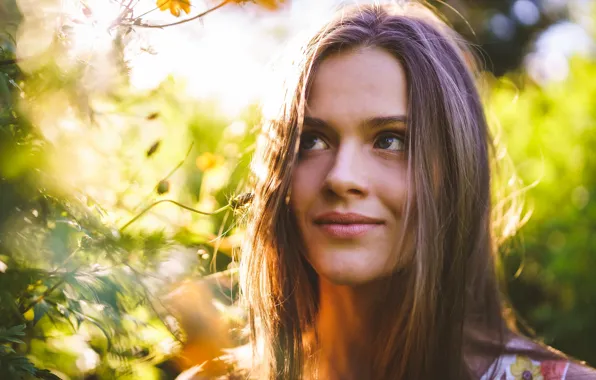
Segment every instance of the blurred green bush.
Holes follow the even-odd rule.
[[[570,61],[570,73],[566,80],[539,87],[526,78],[504,79],[495,84],[490,97],[488,107],[501,125],[495,125],[515,165],[517,173],[525,184],[534,184],[525,193],[527,210],[533,212],[530,220],[513,241],[506,245],[505,264],[509,295],[522,320],[550,345],[596,366],[596,281],[593,270],[596,266],[596,160],[596,82],[596,64],[593,60],[577,57]]]
[[[38,62],[13,63],[16,42],[7,33],[0,48],[0,289],[0,372],[12,378],[56,378],[47,369],[64,378],[172,379],[183,369],[220,354],[224,348],[246,342],[242,329],[242,311],[234,306],[238,289],[232,284],[236,266],[231,257],[243,238],[237,224],[241,213],[229,204],[242,192],[260,115],[257,107],[249,107],[241,116],[232,118],[219,110],[217,101],[199,103],[186,97],[184,84],[171,77],[151,91],[133,91],[128,85],[126,62],[121,54],[125,44],[125,34],[115,36],[110,54],[110,89],[89,81],[89,63],[74,59],[64,66],[69,40],[67,34],[53,40]],[[505,243],[503,255],[504,277],[512,303],[521,318],[545,342],[596,366],[596,276],[591,274],[596,265],[596,204],[592,198],[596,190],[596,126],[596,62],[575,57],[571,62],[567,80],[540,87],[522,73],[486,81],[490,86],[487,108],[492,125],[524,183],[533,185],[524,192],[533,216],[519,234]],[[213,343],[213,331],[231,330],[230,336]],[[189,208],[215,214],[203,215],[164,201],[170,199]],[[208,287],[191,285],[200,278]]]

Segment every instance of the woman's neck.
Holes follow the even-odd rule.
[[[378,321],[375,310],[379,306],[380,283],[369,284],[356,287],[344,285],[336,285],[321,278],[319,283],[320,303],[316,324],[319,351],[318,355],[319,379],[325,379],[334,380],[365,379],[370,377],[371,353],[374,338],[378,333]]]

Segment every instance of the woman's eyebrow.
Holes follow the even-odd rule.
[[[407,117],[404,115],[393,115],[391,116],[386,116],[374,117],[364,120],[361,124],[362,127],[371,127],[374,129],[378,129],[386,127],[399,125],[405,127],[407,123]]]
[[[363,127],[377,129],[390,126],[401,125],[405,126],[407,123],[407,117],[404,115],[395,115],[391,116],[381,116],[369,118],[359,124]],[[304,116],[304,125],[308,125],[310,127],[320,129],[328,129],[332,127],[329,124],[323,120],[319,118],[308,116]]]
[[[326,122],[323,120],[319,118],[307,116],[304,117],[303,125],[306,125],[312,128],[321,129],[329,129],[330,125]]]

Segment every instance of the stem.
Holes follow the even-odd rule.
[[[136,211],[139,207],[147,202],[151,196],[158,188],[160,182],[167,180],[180,169],[188,158],[191,152],[194,145],[194,140],[190,145],[183,159],[163,178],[158,182],[147,196],[143,199],[144,200],[132,209]],[[125,191],[121,194],[125,194],[129,190],[132,185],[132,181]],[[135,176],[136,179],[136,173]]]
[[[120,228],[120,232],[121,232],[137,220],[154,207],[161,203],[166,203],[164,202],[172,203],[186,210],[196,213],[204,215],[214,215],[219,213],[225,210],[231,208],[229,204],[218,209],[213,212],[206,212],[194,209],[194,208],[187,206],[173,200],[165,199],[164,200],[160,200],[153,203],[144,209],[123,226]]]
[[[76,273],[76,271],[81,267],[79,266],[73,271],[65,273],[63,277],[58,280],[58,282],[51,287],[46,290],[43,294],[39,296],[35,299],[23,310],[22,314],[26,313],[28,311],[32,308],[37,304],[43,300],[66,281],[66,277],[72,274]]]
[[[0,66],[5,66],[13,64],[16,64],[19,60],[15,58],[16,59],[9,59],[0,61]]]
[[[203,12],[193,17],[183,20],[176,22],[165,24],[156,25],[146,24],[132,24],[140,27],[151,28],[161,28],[178,25],[182,24],[201,18],[233,1],[234,0],[224,0],[219,4],[214,7]]]
[[[180,169],[185,162],[189,156],[191,152],[194,145],[194,140],[190,145],[183,159],[179,162],[177,166],[172,169],[161,181],[167,180],[179,169]],[[159,185],[156,185],[156,186],[153,191],[155,191]]]
[[[144,16],[158,9],[160,9],[161,5],[165,5],[170,0],[164,0],[164,2],[159,4],[158,5],[157,7],[150,9],[152,10],[147,11],[144,13],[136,17],[132,20],[133,22],[133,23],[140,19]]]
[[[147,303],[155,315],[161,322],[164,327],[166,327],[171,334],[179,343],[183,343],[182,339],[176,334],[170,328],[168,324],[162,317],[162,312],[160,314],[153,303],[154,298],[165,310],[170,316],[173,313],[163,304],[159,298],[154,296],[151,292],[143,283],[140,277],[142,274],[137,271],[131,264],[125,263],[126,266],[131,269],[135,278],[137,283],[140,285],[143,291],[145,299]]]

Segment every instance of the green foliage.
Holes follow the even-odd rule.
[[[596,63],[578,57],[570,61],[570,75],[565,81],[551,84],[542,88],[525,79],[516,86],[509,81],[502,80],[494,87],[489,104],[500,122],[500,129],[504,142],[520,176],[526,184],[539,183],[526,192],[526,201],[533,214],[528,224],[522,230],[506,257],[509,294],[522,319],[546,342],[561,350],[596,365],[596,348],[593,338],[596,334],[596,283],[592,270],[596,265],[594,230],[596,230],[596,204],[593,199],[596,192],[596,153],[592,148],[596,142],[596,114],[595,110],[596,82],[592,80],[596,74]]]
[[[25,344],[21,338],[25,336],[25,325],[17,325],[7,329],[0,327],[0,371],[5,376],[16,379],[34,379],[59,380],[59,377],[46,370],[41,370],[36,368],[27,357],[19,354],[12,348],[12,345],[21,345]]]
[[[170,77],[153,90],[133,91],[129,86],[123,51],[127,34],[116,35],[111,52],[109,90],[90,84],[88,72],[108,69],[80,60],[66,62],[70,33],[62,30],[47,50],[36,59],[16,65],[14,39],[0,40],[0,69],[0,372],[5,378],[28,379],[84,378],[169,379],[178,375],[171,362],[187,337],[163,300],[183,280],[234,275],[233,255],[243,236],[237,225],[242,207],[250,203],[250,195],[242,193],[260,114],[255,106],[234,120],[219,112],[215,103],[193,101],[186,96],[184,85]],[[526,193],[534,214],[515,244],[511,244],[504,263],[510,296],[519,314],[547,343],[596,365],[596,279],[590,272],[596,265],[594,231],[596,227],[596,154],[592,149],[595,139],[596,62],[576,59],[571,62],[570,79],[541,89],[522,74],[513,86],[510,78],[494,83],[488,106],[499,122],[502,139],[524,183],[540,182]],[[218,307],[232,309],[238,287],[219,289]],[[186,307],[201,312],[213,305],[211,297]],[[240,317],[235,320],[234,342],[242,341]],[[208,331],[215,326],[197,326]]]
[[[82,79],[86,70],[95,68],[77,64],[66,70],[57,64],[68,40],[58,40],[44,57],[45,61],[23,71],[14,62],[14,49],[0,49],[0,187],[0,372],[3,379],[47,379],[84,377],[141,379],[174,378],[177,372],[164,365],[177,351],[186,337],[162,300],[179,282],[228,269],[236,242],[224,240],[235,235],[235,213],[246,163],[239,163],[254,139],[244,132],[227,134],[231,120],[217,113],[211,104],[199,110],[193,101],[185,98],[183,89],[171,78],[150,93],[130,93],[125,81],[115,81],[109,94],[87,87]],[[120,52],[123,46],[115,39],[116,73],[126,74]],[[74,150],[82,144],[87,144],[79,152],[91,160],[84,165]],[[223,209],[222,213],[201,215],[186,210],[196,208],[208,212]],[[67,128],[61,129],[65,122],[75,128],[77,135]],[[93,144],[99,139],[105,139],[103,147]],[[233,299],[236,289],[223,300]],[[94,174],[81,180],[87,170]],[[171,204],[172,199],[187,209]]]

